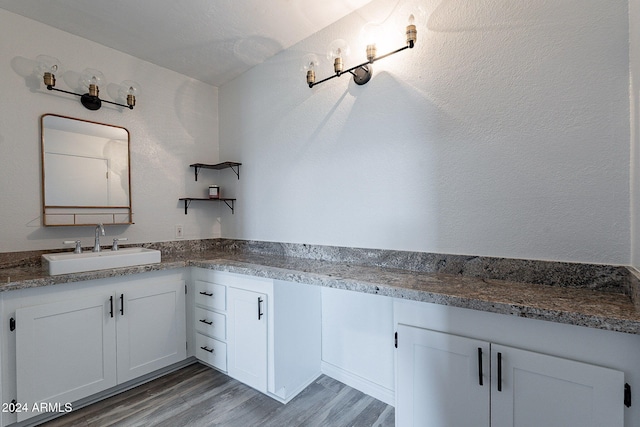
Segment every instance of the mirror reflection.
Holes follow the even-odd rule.
[[[90,225],[98,223],[111,224],[131,224],[129,141],[129,134],[126,128],[50,114],[42,116],[42,152],[44,225]]]

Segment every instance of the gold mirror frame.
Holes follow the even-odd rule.
[[[130,134],[126,128],[118,126],[53,114],[41,115],[41,157],[43,226],[94,226],[99,223],[106,225],[125,225],[132,224],[130,145]],[[83,169],[95,176],[104,176],[103,183],[95,183],[81,173]],[[57,142],[54,149],[47,149],[47,137],[51,148],[54,135]],[[106,147],[117,147],[118,156],[113,155]],[[88,150],[102,152],[96,155],[84,154]],[[92,145],[94,141],[102,141],[104,145]],[[91,141],[87,146],[79,146],[86,141]],[[55,170],[65,173],[56,173],[52,168],[55,163]],[[100,168],[94,168],[94,164],[101,164]],[[107,187],[106,192],[100,187]],[[81,148],[74,153],[76,147]],[[110,199],[116,199],[111,204]]]

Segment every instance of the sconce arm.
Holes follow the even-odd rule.
[[[60,89],[57,88],[51,85],[46,86],[48,90],[52,90],[60,92],[77,96],[82,98],[84,95],[73,92]],[[95,97],[97,99],[101,101],[102,102],[104,102],[122,107],[130,109],[133,109],[133,106],[126,105],[106,100]]]
[[[413,42],[410,42],[408,45],[383,55],[375,57],[370,60],[350,68],[339,73],[336,73],[324,79],[313,83],[309,83],[310,89],[314,86],[340,76],[346,73],[352,74],[356,83],[362,85],[370,80],[372,69],[373,68],[369,66],[376,61],[380,60],[409,48],[413,48]]]

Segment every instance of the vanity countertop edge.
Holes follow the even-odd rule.
[[[164,256],[160,263],[112,269],[51,276],[38,265],[0,268],[0,292],[54,285],[58,284],[132,275],[148,272],[182,268],[190,266],[227,272],[373,294],[402,299],[432,303],[539,320],[640,335],[640,313],[634,305],[629,295],[588,289],[564,287],[450,274],[418,272],[394,268],[370,266],[295,257],[211,251],[173,256]]]

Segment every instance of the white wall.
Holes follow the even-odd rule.
[[[331,288],[321,287],[322,301],[322,371],[329,376],[391,405],[395,405],[394,348],[391,344],[394,336],[393,307],[393,298]]]
[[[352,66],[364,60],[364,44],[357,35],[364,22],[384,16],[392,2],[377,0],[220,88],[220,158],[243,162],[240,182],[228,178],[238,199],[235,216],[223,211],[222,236],[263,240],[587,262],[629,264],[630,254],[629,193],[629,78],[627,1],[574,0],[515,2],[504,0],[465,2],[422,0],[428,22],[420,26],[417,47],[376,63],[372,81],[360,88],[347,75],[309,89],[300,70],[301,57],[311,51],[323,58],[328,44],[337,37],[351,42],[352,54],[345,65]],[[332,65],[325,59],[317,79],[330,75]],[[404,23],[391,25],[394,15],[386,23],[402,32]],[[403,45],[403,35],[398,35],[391,47]]]
[[[135,225],[108,227],[105,242],[116,236],[128,237],[130,243],[174,240],[174,226],[182,223],[186,239],[219,237],[218,204],[193,205],[187,216],[177,198],[187,196],[204,197],[209,181],[216,178],[215,171],[194,183],[191,162],[218,162],[218,89],[108,48],[5,11],[0,10],[0,136],[0,252],[40,249],[59,248],[62,240],[81,239],[86,246],[93,241],[93,229],[89,227],[44,228],[41,224],[41,205],[40,116],[48,112],[126,127],[131,134],[132,199]],[[84,108],[76,97],[47,91],[39,79],[24,76],[24,69],[38,54],[47,54],[62,60],[66,70],[79,72],[88,67],[100,69],[112,84],[128,79],[138,81],[142,87],[136,108],[132,111],[105,106],[99,111],[90,111]],[[59,76],[57,87],[68,90],[72,89]],[[105,87],[100,94],[110,101]]]
[[[640,24],[636,18],[640,13],[640,0],[630,0],[629,5],[630,27],[630,75],[631,79],[630,86],[631,116],[631,237],[631,265],[638,269],[640,269],[640,228]]]

